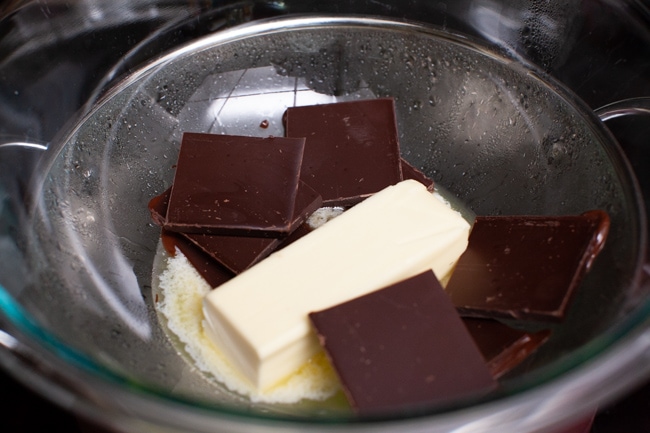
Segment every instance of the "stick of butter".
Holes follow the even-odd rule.
[[[259,389],[264,390],[278,383],[295,371],[320,349],[316,335],[311,329],[308,314],[313,311],[319,311],[374,291],[431,268],[440,280],[449,273],[467,245],[470,226],[459,214],[433,195],[418,181],[406,180],[380,191],[321,227],[272,255],[211,292],[204,298],[203,309],[206,322],[206,333],[250,382]]]

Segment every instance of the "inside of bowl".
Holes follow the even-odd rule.
[[[152,223],[146,203],[170,186],[182,134],[187,131],[258,136],[283,135],[282,116],[286,107],[389,96],[395,100],[402,156],[431,177],[477,215],[537,214],[577,214],[594,208],[608,211],[612,228],[605,248],[584,281],[564,323],[554,326],[552,339],[502,381],[502,387],[515,389],[539,372],[549,378],[562,373],[584,357],[583,348],[620,324],[629,310],[644,300],[630,297],[641,254],[642,226],[635,185],[615,144],[578,101],[552,83],[516,63],[481,48],[467,40],[415,25],[369,19],[297,19],[262,22],[215,34],[183,48],[133,74],[106,97],[47,158],[36,193],[31,225],[24,231],[30,273],[26,286],[12,294],[35,320],[63,343],[80,351],[100,366],[161,393],[232,410],[295,416],[336,416],[347,412],[338,395],[327,404],[255,405],[207,378],[189,363],[178,344],[162,325],[156,310],[155,271],[160,229]]]

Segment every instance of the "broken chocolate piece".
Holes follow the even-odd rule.
[[[518,365],[531,354],[549,338],[551,330],[543,330],[535,332],[529,332],[513,328],[493,319],[462,318],[464,323],[484,357],[490,371],[494,378],[498,379]]]
[[[320,207],[322,201],[319,195],[311,188],[302,181],[297,195],[292,226],[298,226],[289,236],[282,238],[197,234],[185,233],[180,234],[196,245],[215,260],[235,274],[239,273],[256,263],[278,248],[296,240],[308,232],[303,227],[308,216]],[[152,218],[157,225],[164,225],[166,212],[171,188],[150,200],[149,207]]]
[[[388,98],[288,108],[285,114],[285,136],[290,137],[306,137],[305,151],[303,159],[301,178],[322,195],[324,206],[347,206],[355,204],[374,193],[390,185],[396,184],[402,179],[399,147],[393,100]]]
[[[362,415],[374,415],[422,409],[427,406],[483,394],[495,387],[495,382],[487,368],[482,356],[448,297],[430,270],[385,288],[328,309],[309,314],[322,344],[340,378],[345,392],[353,408]]]
[[[166,214],[169,201],[169,196],[171,191],[171,187],[161,194],[154,197],[150,199],[148,203],[148,207],[152,219],[155,224],[161,227],[164,226],[166,219]]]
[[[234,273],[217,263],[209,256],[180,233],[171,232],[163,229],[161,233],[161,240],[166,250],[171,256],[175,256],[175,249],[178,248],[202,277],[206,280],[209,285],[213,288],[217,287],[234,277]]]
[[[560,321],[565,315],[568,305],[583,277],[603,247],[609,228],[609,217],[604,211],[596,210],[573,216],[489,216],[477,217],[469,237],[468,248],[461,257],[446,288],[454,304],[464,316],[495,318],[531,319],[545,321]]]
[[[171,192],[171,187],[162,193],[150,199],[148,204],[148,208],[150,212],[151,217],[155,224],[162,227],[166,221],[166,214],[169,201],[169,197]]]
[[[305,224],[304,222],[309,215],[319,208],[322,201],[319,195],[312,189],[303,183],[299,189],[296,201],[296,211],[292,223],[292,227],[297,227],[287,237],[277,238],[271,238],[240,236],[228,236],[196,234],[185,234],[189,239],[211,256],[235,273],[239,273],[247,269],[264,258],[290,240],[294,241],[306,233],[299,228]]]
[[[407,179],[411,179],[416,180],[425,185],[429,191],[434,192],[434,181],[431,179],[420,170],[415,167],[402,158],[400,162],[401,163],[402,177],[403,180]]]
[[[237,235],[277,236],[291,232],[296,195],[299,185],[300,171],[304,147],[304,138],[281,138],[275,137],[263,138],[193,133],[184,133],[166,216],[165,228],[176,232]]]

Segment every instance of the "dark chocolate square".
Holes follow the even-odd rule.
[[[398,183],[401,179],[400,154],[393,99],[388,98],[296,107],[290,107],[285,114],[285,136],[290,137],[305,137],[306,139],[301,178],[322,195],[324,206],[347,206],[352,205],[388,186]]]
[[[184,133],[166,216],[165,228],[174,231],[190,233],[225,234],[232,235],[251,234],[276,236],[290,232],[299,180],[304,147],[304,138],[283,138],[273,137],[263,138],[193,133]]]
[[[445,289],[462,315],[476,317],[528,319],[546,321],[560,321],[565,315],[568,305],[583,277],[602,248],[609,229],[609,217],[604,211],[590,211],[581,215],[561,216],[489,216],[477,217],[469,237],[469,243],[465,252],[460,258]]]
[[[310,317],[322,344],[342,382],[343,388],[353,408],[362,415],[375,415],[420,410],[428,406],[482,394],[494,388],[495,384],[481,354],[454,307],[432,271],[421,274],[380,290],[319,312],[310,313]]]

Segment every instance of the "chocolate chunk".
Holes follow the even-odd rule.
[[[186,238],[215,260],[236,274],[240,273],[267,256],[277,248],[281,242],[281,238],[269,238],[219,235],[189,234],[185,234]]]
[[[303,161],[301,178],[322,195],[324,206],[349,206],[402,179],[398,139],[393,100],[388,98],[298,107],[290,107],[285,114],[285,136],[290,137],[306,137],[305,151]]]
[[[402,177],[403,180],[410,179],[416,180],[426,186],[429,191],[434,192],[434,181],[421,171],[403,159],[401,159],[401,163]]]
[[[454,304],[464,316],[527,319],[546,321],[560,321],[565,316],[569,303],[586,272],[603,247],[609,228],[609,217],[605,212],[596,210],[572,216],[489,216],[477,217],[469,237],[468,248],[459,260],[446,288]]]
[[[391,286],[322,311],[311,313],[310,317],[322,344],[341,380],[343,388],[353,408],[360,414],[371,415],[419,410],[428,406],[486,393],[496,386],[482,356],[448,297],[431,270]]]
[[[165,248],[170,255],[174,256],[176,247],[181,251],[191,264],[212,288],[218,287],[225,282],[234,277],[234,273],[217,263],[215,263],[213,259],[185,237],[178,233],[168,231],[163,229],[161,233],[162,242]]]
[[[189,133],[184,133],[167,212],[165,228],[174,231],[190,233],[272,236],[291,232],[296,195],[298,189],[304,146],[304,138],[265,138]]]
[[[162,227],[166,221],[166,214],[169,201],[169,197],[171,192],[171,187],[161,194],[151,198],[148,204],[148,208],[152,219],[155,224]]]
[[[296,201],[296,210],[291,227],[297,227],[287,237],[277,238],[270,238],[243,236],[230,236],[191,234],[186,234],[189,239],[211,256],[235,273],[240,273],[261,260],[286,243],[294,241],[306,233],[300,230],[309,214],[319,208],[322,201],[319,195],[306,184],[302,183]]]
[[[301,181],[297,196],[292,225],[297,227],[288,237],[278,238],[243,236],[213,235],[185,233],[181,234],[215,260],[235,274],[239,273],[256,263],[278,248],[296,240],[308,232],[303,227],[308,216],[320,207],[322,201],[319,195],[311,188]],[[164,225],[165,216],[171,188],[150,200],[149,207],[152,218],[158,225]]]
[[[489,319],[463,318],[464,323],[484,357],[490,371],[496,380],[514,368],[530,355],[550,337],[550,330],[543,330],[535,332],[529,332],[513,328],[495,320]]]
[[[279,250],[289,245],[304,236],[308,234],[314,230],[307,222],[304,222],[295,229],[290,235],[283,239],[280,244],[275,250]]]

